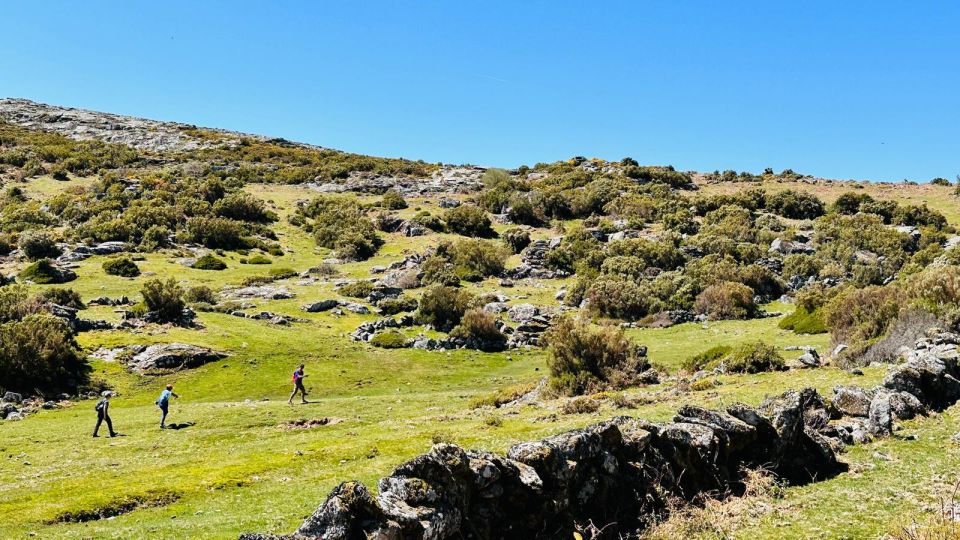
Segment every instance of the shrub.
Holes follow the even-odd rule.
[[[58,305],[69,307],[76,309],[85,309],[86,307],[78,293],[72,289],[57,287],[50,287],[42,290],[38,295],[41,300]]]
[[[792,331],[798,334],[819,334],[827,332],[826,323],[824,318],[822,309],[816,309],[812,311],[808,311],[803,305],[798,305],[792,314],[782,319],[778,324],[779,328]]]
[[[932,179],[930,182],[931,185],[944,186],[950,186],[951,182],[945,178],[939,177]]]
[[[469,293],[457,288],[441,285],[434,285],[425,291],[420,299],[416,318],[423,324],[429,324],[440,331],[448,331],[459,324],[465,313],[470,306],[474,297]]]
[[[561,414],[591,414],[599,410],[602,402],[589,396],[577,396],[568,400],[561,405]]]
[[[644,349],[633,344],[619,327],[594,327],[585,321],[564,316],[558,320],[544,336],[548,349],[547,363],[550,372],[549,385],[554,391],[563,395],[579,395],[601,391],[621,389],[639,383],[639,375],[649,367]]]
[[[241,221],[265,223],[276,221],[276,216],[266,210],[263,201],[251,194],[239,191],[229,195],[217,201],[213,208],[214,213],[218,216],[234,220]]]
[[[834,342],[852,344],[875,339],[883,335],[892,321],[896,319],[907,297],[898,286],[870,286],[862,289],[849,288],[831,299],[825,306],[825,321]]]
[[[794,276],[800,276],[804,278],[818,276],[823,265],[821,260],[811,255],[801,254],[792,254],[784,258],[781,275],[788,279]]]
[[[402,295],[396,298],[387,298],[382,300],[377,304],[380,314],[385,315],[395,315],[404,312],[413,311],[417,309],[418,303],[416,299]]]
[[[784,360],[775,347],[759,342],[745,344],[734,349],[724,361],[727,371],[738,373],[756,373],[784,369]]]
[[[390,210],[398,210],[407,208],[408,204],[402,195],[396,189],[390,189],[383,194],[381,201],[381,207]]]
[[[38,393],[42,395],[53,395],[63,392],[73,392],[88,380],[90,368],[82,356],[65,320],[46,314],[31,314],[21,320],[8,322],[0,326],[0,385],[5,390],[31,395]]]
[[[740,283],[728,282],[722,282],[708,287],[698,295],[695,301],[694,309],[697,313],[705,315],[712,320],[735,319],[744,319],[749,318],[756,314],[757,308],[753,298],[753,290],[749,287]]]
[[[338,293],[344,296],[356,298],[364,298],[369,296],[373,291],[375,287],[374,284],[368,281],[356,281],[344,285],[338,289]]]
[[[256,265],[267,264],[271,264],[272,260],[264,255],[256,254],[246,259],[246,264]]]
[[[371,338],[370,343],[377,347],[388,349],[397,349],[407,347],[407,338],[400,333],[395,331],[384,331],[376,334]]]
[[[423,273],[422,282],[426,284],[439,284],[454,287],[459,285],[461,280],[460,275],[454,270],[454,266],[447,261],[447,259],[441,256],[431,256],[420,266]]]
[[[204,286],[194,286],[187,289],[183,296],[184,301],[188,303],[202,303],[212,305],[218,304],[218,299],[216,293],[210,287]]]
[[[813,219],[825,214],[825,207],[822,201],[814,195],[802,192],[791,190],[785,190],[772,194],[765,195],[765,205],[767,210],[787,218],[794,219]]]
[[[530,244],[531,240],[529,233],[525,230],[518,228],[511,228],[504,232],[502,236],[502,240],[510,249],[515,254],[519,253]]]
[[[298,210],[305,216],[313,219],[312,228],[317,245],[335,250],[339,257],[349,260],[365,260],[374,254],[383,242],[377,233],[376,227],[356,200],[341,197],[321,196],[314,199],[305,207]]]
[[[720,361],[726,358],[732,351],[732,347],[725,345],[717,345],[701,353],[695,355],[684,360],[681,365],[681,368],[690,373],[694,373],[702,370],[710,366],[714,366]]]
[[[120,257],[106,260],[102,266],[103,269],[106,274],[111,275],[131,278],[140,275],[140,270],[134,261],[127,257]]]
[[[504,246],[498,242],[475,239],[460,239],[449,246],[447,253],[458,274],[464,275],[473,274],[483,277],[490,276],[496,276],[502,273],[509,254]]]
[[[212,249],[235,249],[247,247],[247,243],[243,237],[245,231],[242,223],[234,220],[221,217],[194,217],[187,221],[184,237],[185,242],[194,242]]]
[[[200,257],[190,266],[195,269],[206,270],[223,270],[227,268],[226,262],[210,254],[207,254]]]
[[[287,279],[298,275],[296,271],[290,268],[286,267],[280,267],[278,268],[273,268],[269,269],[268,274],[271,280],[277,281],[275,280]]]
[[[490,220],[482,209],[473,205],[462,205],[455,208],[448,210],[444,217],[445,222],[447,227],[451,232],[465,236],[476,237],[490,237],[495,235]]]
[[[411,218],[412,221],[436,232],[441,232],[445,231],[445,223],[438,217],[433,215],[426,211],[420,211]]]
[[[606,316],[616,318],[628,320],[637,320],[662,309],[662,302],[652,294],[648,287],[632,280],[610,277],[604,277],[594,281],[590,286],[585,295],[589,308]]]
[[[33,263],[22,270],[18,276],[23,280],[30,281],[36,284],[45,284],[64,283],[77,278],[73,272],[61,270],[53,265],[49,259],[42,259]]]
[[[543,223],[544,217],[541,210],[535,206],[528,194],[517,194],[510,198],[509,205],[506,212],[509,220],[514,223],[523,225],[538,226]]]
[[[497,327],[494,315],[478,308],[466,310],[457,327],[450,334],[465,339],[473,339],[479,341],[483,350],[501,350],[506,342],[506,337]]]
[[[153,251],[160,248],[169,246],[169,239],[171,232],[167,227],[159,225],[153,225],[144,231],[140,244],[140,249],[147,251]]]
[[[159,321],[164,322],[175,321],[181,317],[185,304],[183,296],[184,292],[173,277],[165,281],[156,278],[146,281],[143,285],[141,291],[146,309],[150,312],[155,313]]]
[[[20,235],[18,243],[19,248],[28,259],[33,261],[50,258],[55,258],[61,254],[61,251],[50,234],[43,231],[26,231]]]

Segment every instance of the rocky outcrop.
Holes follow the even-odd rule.
[[[126,145],[136,149],[155,152],[187,151],[239,143],[241,134],[220,130],[211,130],[225,135],[223,141],[215,141],[191,135],[190,131],[194,126],[172,122],[164,122],[93,111],[48,105],[21,99],[0,99],[0,119],[24,127],[58,133],[74,140],[95,140]],[[263,136],[243,135],[255,139],[266,140]]]
[[[612,537],[632,534],[666,511],[668,497],[692,498],[707,492],[743,492],[743,469],[780,461],[786,465],[776,471],[799,483],[829,477],[845,469],[831,449],[807,427],[803,409],[807,403],[798,396],[786,396],[766,414],[742,404],[719,412],[695,407],[683,407],[671,424],[651,424],[634,418],[622,417],[534,442],[517,444],[504,456],[442,444],[404,464],[379,482],[375,498],[363,484],[349,481],[337,487],[322,506],[290,538],[321,538],[332,540],[359,538],[389,538],[434,539],[469,537],[478,539],[571,537],[577,523],[606,524]],[[266,538],[258,535],[243,535],[246,540]]]
[[[207,363],[225,358],[227,354],[203,347],[180,343],[171,343],[135,348],[136,352],[130,359],[126,367],[140,373],[154,369],[193,368]]]
[[[514,279],[528,278],[543,279],[551,279],[565,277],[570,274],[561,270],[555,270],[547,267],[546,260],[547,253],[558,246],[562,238],[556,238],[549,240],[535,240],[520,252],[521,262],[520,266],[506,270],[504,276]]]
[[[226,290],[220,293],[223,297],[233,299],[241,299],[258,298],[268,300],[276,300],[293,298],[294,294],[285,287],[269,285],[263,285],[259,286],[252,286]]]
[[[242,540],[322,538],[326,540],[378,539],[517,538],[539,539],[572,537],[577,524],[598,523],[613,537],[633,536],[667,511],[667,498],[690,500],[706,495],[743,494],[745,470],[762,466],[792,485],[824,480],[847,469],[835,453],[845,444],[860,444],[895,431],[894,421],[951,405],[959,399],[958,386],[957,346],[960,335],[936,333],[918,343],[903,365],[893,366],[883,385],[870,390],[838,386],[830,403],[812,389],[792,390],[768,399],[756,408],[736,403],[721,411],[683,405],[670,423],[654,424],[626,416],[538,441],[515,445],[504,456],[442,444],[402,465],[379,483],[377,497],[359,482],[341,483],[292,536],[241,535]]]

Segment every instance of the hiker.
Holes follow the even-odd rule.
[[[110,437],[114,437],[118,435],[113,429],[111,419],[109,415],[109,398],[115,395],[110,391],[104,391],[95,406],[95,409],[97,413],[97,420],[92,437],[99,437],[98,432],[103,421],[107,421],[106,422]]]
[[[307,392],[303,384],[303,378],[308,376],[304,374],[304,364],[300,364],[297,370],[293,371],[293,376],[294,388],[288,401],[288,404],[292,405],[292,401],[299,390],[301,394],[302,403],[308,403],[306,399]]]
[[[165,389],[160,395],[156,402],[162,413],[160,424],[160,429],[165,429],[165,420],[167,416],[170,397],[179,398],[177,394],[173,392],[173,385],[168,384]]]

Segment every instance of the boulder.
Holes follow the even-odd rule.
[[[276,300],[293,298],[294,294],[284,287],[280,286],[266,285],[256,286],[244,287],[225,291],[221,294],[230,298],[259,298],[269,300]]]
[[[320,301],[307,304],[300,306],[302,310],[309,313],[314,313],[328,311],[338,306],[340,301],[333,299],[326,299]]]
[[[518,304],[510,307],[508,310],[508,317],[515,322],[528,322],[540,313],[539,308],[531,304]]]
[[[7,391],[3,396],[2,402],[13,403],[17,404],[22,403],[23,399],[22,395],[11,391]]]
[[[191,368],[224,358],[228,355],[206,348],[188,344],[178,343],[152,345],[133,355],[127,367],[136,372],[143,372],[153,369]]]
[[[856,386],[838,386],[834,388],[834,395],[832,400],[832,404],[836,410],[845,416],[866,417],[869,415],[870,405],[874,392],[865,390]]]

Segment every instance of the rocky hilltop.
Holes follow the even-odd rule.
[[[22,127],[61,134],[75,140],[93,140],[126,145],[135,149],[150,152],[170,152],[189,151],[234,143],[245,137],[261,140],[270,140],[266,137],[216,129],[208,129],[226,137],[215,139],[203,138],[197,131],[197,126],[175,122],[151,120],[142,118],[81,109],[48,105],[24,99],[7,98],[0,100],[0,120]]]

